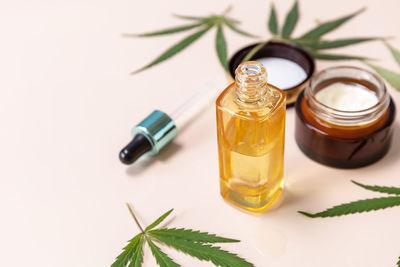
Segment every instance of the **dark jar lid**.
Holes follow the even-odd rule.
[[[254,54],[250,60],[254,60],[262,58],[274,57],[286,59],[296,63],[303,68],[307,75],[305,79],[294,86],[287,88],[280,88],[286,93],[287,97],[287,105],[291,105],[295,103],[296,99],[299,94],[308,84],[310,79],[314,73],[315,69],[315,63],[313,57],[306,51],[298,46],[286,43],[274,41],[271,41],[265,45],[258,51]],[[240,50],[233,55],[229,61],[229,70],[230,76],[234,79],[235,75],[235,71],[245,57],[255,46],[260,45],[257,43],[246,47]]]

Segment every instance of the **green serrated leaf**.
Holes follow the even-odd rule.
[[[201,23],[189,24],[191,25],[186,25],[170,28],[152,32],[139,34],[125,34],[122,36],[129,37],[151,37],[165,35],[182,32],[185,31],[195,28],[199,27],[205,24],[204,22],[199,22]]]
[[[364,57],[347,55],[335,54],[325,54],[312,51],[308,51],[314,58],[318,59],[327,60],[359,60],[363,61],[365,60],[369,60],[369,58]]]
[[[391,194],[400,195],[400,188],[394,187],[375,186],[371,186],[362,184],[352,180],[353,183],[365,189],[372,191],[383,193]]]
[[[394,72],[385,68],[381,67],[371,64],[366,64],[372,68],[381,76],[390,84],[396,89],[400,91],[400,74]]]
[[[177,14],[171,14],[175,17],[180,19],[189,20],[196,20],[194,21],[198,20],[197,21],[203,20],[209,17],[190,16]]]
[[[271,8],[270,13],[268,25],[269,30],[273,35],[277,35],[279,34],[278,29],[278,24],[276,12],[275,8],[273,4],[271,4]]]
[[[232,17],[223,16],[224,19],[229,21],[230,22],[234,24],[241,24],[241,21],[231,18]]]
[[[400,267],[400,256],[398,259],[397,266]]]
[[[377,198],[361,200],[344,204],[338,205],[321,212],[313,214],[301,211],[298,212],[311,218],[322,217],[330,217],[339,216],[356,213],[366,212],[374,210],[383,209],[400,205],[400,197],[385,197],[383,198]]]
[[[166,236],[158,236],[157,239],[161,242],[184,253],[192,256],[202,260],[210,261],[217,266],[228,267],[236,266],[245,267],[250,266],[254,266],[253,264],[246,261],[245,259],[241,258],[235,254],[223,250],[219,247],[209,245],[196,242],[188,241],[182,239],[170,238]]]
[[[123,248],[123,252],[119,255],[117,256],[116,261],[110,266],[115,267],[125,267],[131,259],[137,249],[138,246],[142,237],[142,233],[140,233],[130,240],[127,242],[129,242],[128,245]]]
[[[216,39],[216,49],[221,65],[225,68],[223,69],[228,70],[227,63],[227,52],[226,43],[221,24],[218,24],[217,28]]]
[[[145,228],[145,232],[146,232],[154,228],[162,222],[173,210],[174,209],[171,209],[162,215],[151,224]]]
[[[143,258],[143,250],[144,240],[143,236],[142,236],[136,248],[135,253],[134,253],[128,266],[129,267],[140,267],[142,266]]]
[[[255,35],[244,31],[240,29],[236,26],[230,21],[225,19],[224,22],[225,25],[233,31],[241,35],[254,38],[259,37]]]
[[[308,39],[291,40],[295,43],[300,45],[301,46],[305,46],[315,50],[318,50],[331,49],[343,47],[360,43],[377,40],[380,38],[348,38],[350,39],[345,39],[331,40],[333,41],[328,40]]]
[[[156,261],[160,267],[174,267],[181,266],[176,263],[169,257],[163,252],[162,252],[160,248],[155,245],[150,238],[146,237],[146,241],[147,241],[154,257],[155,257]]]
[[[254,265],[234,254],[223,250],[219,247],[212,247],[209,243],[241,242],[238,240],[221,237],[205,232],[196,231],[189,229],[163,228],[165,229],[152,229],[161,223],[173,210],[172,209],[165,213],[150,225],[143,231],[141,226],[129,203],[127,203],[127,207],[136,223],[142,232],[130,240],[127,246],[123,248],[123,252],[118,256],[112,266],[113,267],[141,267],[143,260],[143,250],[144,242],[147,242],[158,265],[162,267],[175,267],[180,265],[175,262],[156,245],[153,241],[158,241],[199,259],[210,261],[217,266],[229,267],[234,266],[252,266]]]
[[[261,43],[257,45],[251,50],[249,52],[243,59],[242,62],[246,62],[247,61],[252,60],[253,56],[263,47],[270,41],[268,40],[266,41]]]
[[[179,229],[173,228],[165,228],[159,229],[149,231],[148,233],[156,238],[161,237],[166,237],[172,239],[182,239],[188,241],[198,242],[203,243],[223,243],[240,242],[239,240],[226,238],[217,236],[214,234],[210,234],[206,232],[195,231],[190,229],[186,229],[180,228]]]
[[[395,48],[385,41],[386,42],[384,42],[386,46],[387,46],[391,53],[394,58],[400,67],[400,51]]]
[[[162,54],[150,63],[147,65],[131,73],[131,74],[135,74],[149,68],[162,62],[170,58],[187,47],[202,36],[204,34],[213,26],[209,25],[204,28],[199,31],[198,31],[182,40],[168,49]]]
[[[306,38],[317,39],[329,32],[334,30],[344,23],[353,18],[364,11],[366,9],[364,8],[361,9],[351,14],[341,18],[323,23],[319,25],[313,29],[302,35],[300,38]]]
[[[296,0],[292,8],[288,14],[287,14],[282,30],[281,34],[283,38],[289,38],[294,29],[297,23],[299,15],[298,10],[298,4],[297,0]]]

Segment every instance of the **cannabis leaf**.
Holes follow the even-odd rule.
[[[271,40],[268,40],[263,42],[257,45],[251,50],[247,54],[243,59],[242,62],[248,61],[252,59],[255,54],[264,46]]]
[[[165,29],[153,32],[138,34],[124,34],[125,37],[150,37],[154,36],[167,35],[173,33],[178,33],[184,31],[185,31],[201,26],[205,24],[204,22],[200,22],[198,23],[187,25],[176,27]]]
[[[311,218],[324,217],[331,217],[351,214],[355,213],[366,212],[374,210],[383,209],[396,206],[400,206],[400,188],[396,187],[376,186],[365,185],[352,180],[353,183],[365,189],[372,191],[394,195],[389,197],[377,198],[361,200],[335,206],[324,211],[312,214],[302,211],[298,211],[299,213]],[[397,262],[397,266],[400,267],[400,256]]]
[[[308,51],[315,59],[330,60],[359,60],[364,61],[369,59],[367,58],[359,56],[321,53],[320,50],[325,50],[338,48],[357,44],[377,40],[382,40],[382,38],[372,37],[346,38],[345,39],[329,40],[323,39],[324,35],[338,28],[342,25],[363,12],[366,8],[363,8],[355,12],[340,18],[328,21],[320,24],[300,36],[296,38],[292,38],[291,35],[298,21],[299,15],[297,0],[287,15],[284,23],[282,29],[279,29],[276,11],[274,5],[271,5],[270,13],[267,25],[269,31],[273,36],[272,41],[281,41],[297,45]],[[244,59],[243,61],[250,60],[263,46],[269,42],[269,41],[262,42],[251,50]]]
[[[190,16],[189,16],[177,14],[173,14],[174,17],[186,20],[190,20],[199,21],[206,19],[207,17]]]
[[[187,37],[178,43],[174,45],[168,49],[161,55],[152,61],[152,62],[145,66],[131,73],[131,74],[135,74],[151,67],[173,56],[191,44],[198,39],[204,34],[211,28],[211,25],[207,25],[202,29]]]
[[[137,246],[133,256],[130,264],[129,267],[137,267],[141,266],[141,265],[143,261],[143,242],[144,241],[140,240]],[[140,238],[143,239],[143,236]]]
[[[351,181],[356,185],[371,191],[389,194],[397,196],[368,199],[347,203],[339,205],[329,208],[324,211],[312,214],[302,211],[298,211],[299,213],[311,218],[324,217],[331,217],[351,214],[356,213],[367,212],[369,211],[383,209],[396,206],[400,206],[400,188],[396,187],[376,186],[366,185],[359,183],[355,181]],[[400,256],[397,262],[397,266],[400,267]]]
[[[369,63],[366,64],[369,66],[373,69],[381,76],[390,84],[396,89],[400,91],[400,74],[394,72],[388,69],[375,65]]]
[[[298,8],[298,4],[297,0],[296,0],[292,8],[288,14],[287,14],[282,30],[282,37],[285,38],[289,38],[295,27],[297,23],[299,15]]]
[[[156,229],[151,231],[151,235],[161,237],[166,237],[172,239],[183,239],[189,241],[205,243],[229,243],[240,242],[239,240],[220,237],[215,235],[216,234],[210,234],[205,232],[195,231],[188,229],[178,228],[180,229],[174,228],[168,228],[166,229]]]
[[[323,23],[317,26],[313,29],[304,34],[299,38],[302,39],[318,39],[325,34],[332,31],[336,29],[344,23],[355,17],[357,15],[361,13],[366,9],[362,7],[362,9],[344,17],[330,21]]]
[[[145,231],[147,231],[152,229],[157,226],[171,213],[172,213],[173,209],[172,209],[168,211],[161,216],[155,221],[147,227],[146,226]]]
[[[155,258],[158,265],[162,267],[175,267],[180,265],[175,262],[156,245],[156,242],[162,244],[166,245],[198,259],[212,262],[216,266],[228,267],[235,266],[255,266],[237,255],[221,249],[219,246],[214,246],[213,243],[224,243],[241,242],[238,240],[221,237],[205,232],[195,231],[190,229],[176,228],[167,228],[155,229],[160,223],[164,221],[166,217],[172,213],[173,209],[165,213],[143,230],[129,204],[126,204],[141,232],[129,241],[128,245],[123,248],[123,252],[117,257],[115,262],[110,266],[115,267],[141,267],[143,260],[143,251],[144,241],[148,244],[152,253]]]
[[[320,40],[317,42],[314,40],[305,39],[301,39],[291,40],[295,43],[299,45],[304,45],[314,50],[324,50],[331,49],[348,46],[360,43],[376,40],[379,40],[376,38],[348,38],[348,39],[326,40]]]
[[[254,38],[259,36],[243,31],[236,26],[235,25],[232,21],[233,20],[229,20],[225,19],[224,21],[226,26],[233,31],[241,35]]]
[[[317,59],[328,60],[359,60],[363,61],[369,59],[364,57],[346,55],[336,54],[331,54],[319,53],[311,50],[309,52],[313,57]]]
[[[365,189],[378,192],[397,195],[393,196],[379,198],[375,198],[356,201],[335,206],[324,211],[312,214],[302,211],[298,212],[308,217],[314,218],[319,217],[331,217],[345,215],[370,211],[375,210],[383,209],[396,206],[400,206],[400,188],[394,187],[372,186],[366,185],[353,181],[351,181],[355,184]]]
[[[272,3],[271,8],[270,15],[268,24],[269,30],[272,34],[277,35],[279,34],[279,30],[278,25],[276,11],[274,6]]]
[[[400,188],[392,187],[374,186],[365,185],[352,180],[353,183],[365,189],[372,191],[383,193],[391,194],[400,195]]]
[[[129,241],[128,240],[129,244],[125,247],[123,248],[123,252],[118,256],[116,261],[112,265],[112,267],[122,267],[127,265],[132,259],[134,255],[135,254],[139,244],[140,241],[141,243],[142,234],[139,234],[137,235]]]
[[[386,41],[384,42],[387,47],[390,51],[392,55],[396,61],[399,65],[400,67],[400,51],[393,47],[387,42]]]
[[[169,48],[152,61],[143,67],[131,73],[132,75],[154,66],[172,57],[192,44],[212,28],[216,28],[216,37],[215,46],[219,60],[224,69],[227,69],[227,47],[225,38],[223,33],[223,29],[225,26],[236,33],[248,37],[256,37],[256,36],[240,29],[237,25],[240,22],[225,15],[231,10],[230,6],[222,15],[211,15],[207,17],[200,17],[180,15],[173,15],[180,19],[192,21],[193,23],[146,33],[136,34],[123,34],[127,37],[151,37],[167,35],[188,31],[192,29],[196,31]]]
[[[146,240],[148,243],[153,255],[156,259],[156,261],[160,267],[180,266],[176,263],[163,252],[162,252],[160,248],[155,245],[150,238],[146,237]]]
[[[254,266],[252,264],[234,254],[221,249],[220,247],[210,245],[199,242],[194,242],[179,238],[177,239],[166,236],[161,235],[157,235],[153,233],[150,233],[150,237],[151,236],[170,247],[197,258],[200,260],[210,261],[215,264],[213,265],[226,267],[237,266]]]
[[[366,63],[367,65],[373,69],[381,76],[390,84],[396,89],[400,92],[400,74],[390,70],[370,63]],[[384,42],[386,46],[390,51],[393,57],[400,67],[400,51],[393,47],[388,43],[386,41]]]
[[[221,65],[225,68],[223,69],[228,70],[227,63],[227,52],[226,43],[221,24],[218,24],[217,28],[216,39],[216,49]]]
[[[386,208],[400,205],[400,197],[385,197],[381,198],[377,198],[361,200],[340,205],[330,208],[322,212],[311,214],[306,212],[300,211],[298,212],[304,215],[312,218],[319,217],[329,217],[345,215],[349,214],[358,213]]]

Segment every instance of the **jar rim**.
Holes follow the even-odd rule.
[[[332,121],[337,124],[343,125],[350,125],[370,122],[381,116],[385,111],[389,104],[389,96],[384,81],[377,75],[368,70],[362,68],[351,66],[338,66],[325,69],[317,73],[311,78],[309,86],[305,89],[305,95],[311,105],[323,119],[328,119],[328,121]],[[368,82],[372,83],[380,92],[375,92],[378,99],[378,102],[374,105],[365,109],[363,109],[352,111],[341,110],[324,104],[317,99],[313,89],[323,81],[333,78],[339,78],[341,77],[357,79],[350,75],[346,76],[342,72],[350,72],[357,73],[364,76],[369,76]],[[332,73],[331,77],[324,78],[328,73]]]

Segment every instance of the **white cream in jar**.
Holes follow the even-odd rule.
[[[274,57],[266,57],[257,59],[256,60],[264,65],[267,71],[268,75],[268,82],[273,85],[277,86],[279,88],[284,90],[298,85],[305,81],[307,77],[307,73],[300,65],[293,61],[284,58]]]
[[[335,83],[329,85],[324,88],[316,93],[315,98],[321,103],[328,107],[343,111],[358,111],[365,110],[372,107],[378,103],[378,98],[376,94],[361,84],[355,83],[348,84],[348,83],[335,82]]]

